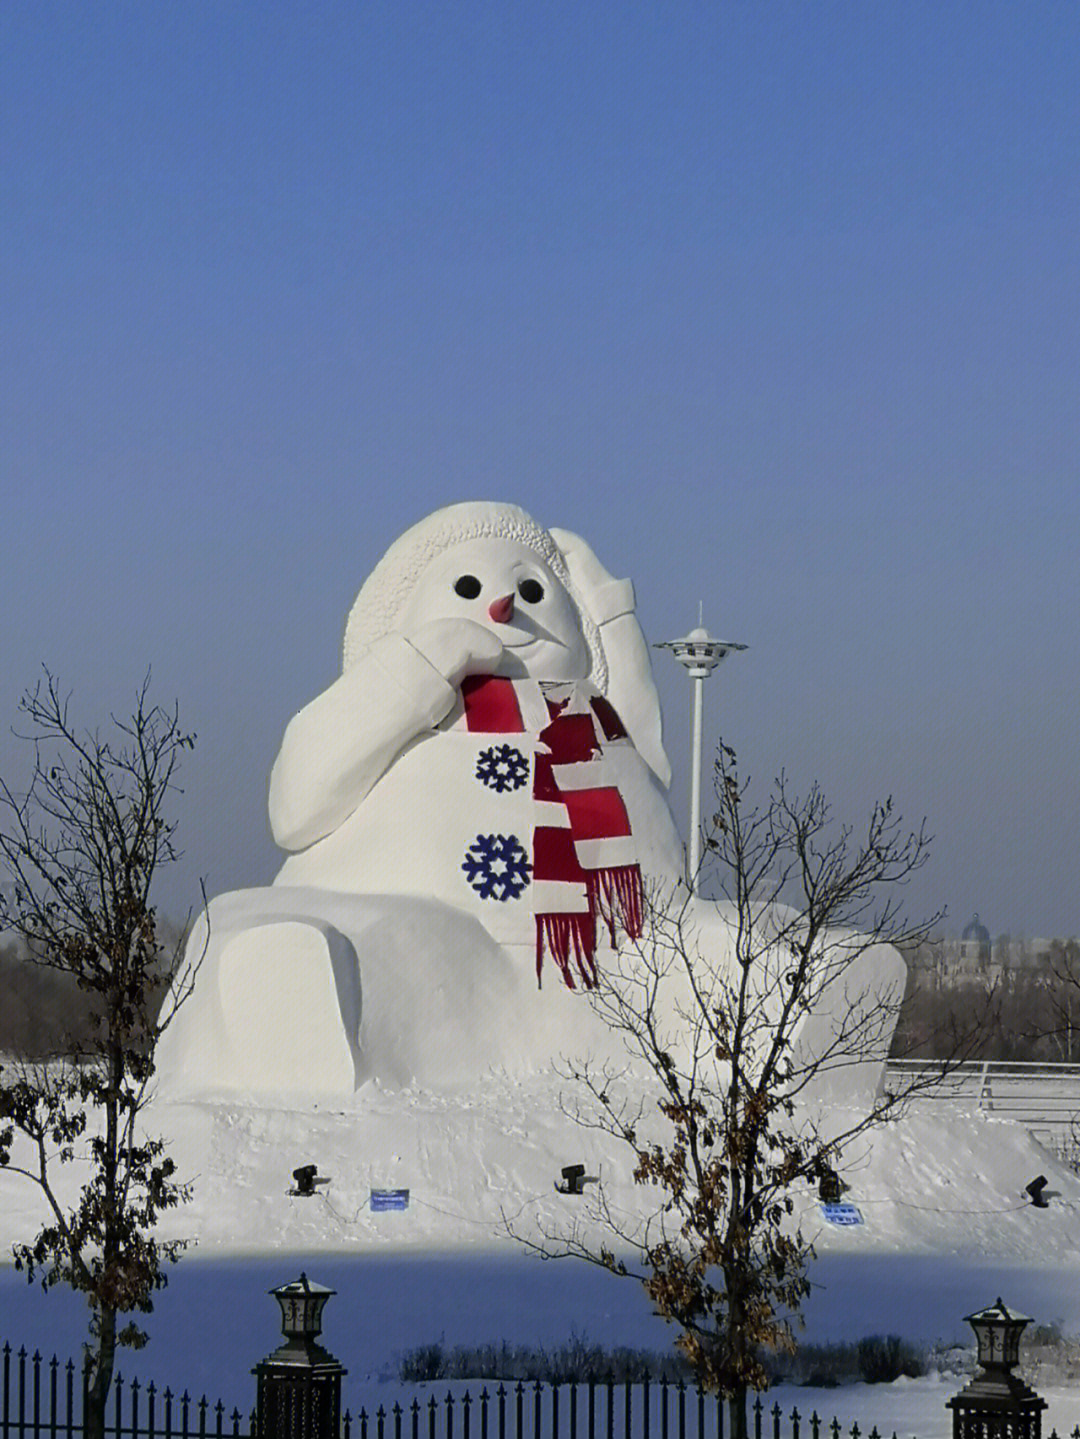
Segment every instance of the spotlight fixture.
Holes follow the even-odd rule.
[[[842,1181],[838,1172],[830,1167],[823,1167],[819,1177],[819,1199],[822,1203],[835,1204],[842,1202],[842,1194],[850,1187]]]
[[[1025,1187],[1025,1191],[1030,1197],[1034,1208],[1049,1208],[1049,1202],[1043,1192],[1047,1183],[1046,1176],[1039,1175]]]
[[[316,1186],[330,1183],[330,1177],[317,1177],[318,1173],[316,1164],[307,1164],[294,1169],[293,1176],[296,1187],[289,1193],[301,1197],[313,1197],[316,1193]]]
[[[566,1195],[579,1195],[583,1194],[585,1179],[585,1166],[581,1164],[574,1164],[562,1168],[561,1172],[563,1181],[561,1185],[556,1183],[554,1187],[558,1193]]]

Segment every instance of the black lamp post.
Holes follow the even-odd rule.
[[[341,1377],[347,1372],[335,1357],[315,1341],[321,1332],[321,1315],[326,1302],[337,1291],[310,1282],[303,1272],[298,1280],[270,1291],[281,1307],[282,1329],[286,1342],[252,1369],[257,1378],[256,1433],[259,1439],[338,1439],[341,1413]]]
[[[1030,1318],[1010,1310],[999,1297],[996,1303],[964,1318],[976,1332],[977,1358],[981,1371],[962,1391],[946,1403],[953,1411],[953,1439],[1041,1439],[1041,1415],[1047,1404],[1012,1371],[1019,1361],[1019,1338]]]

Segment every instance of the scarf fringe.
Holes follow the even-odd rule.
[[[586,872],[585,884],[591,912],[603,919],[608,930],[612,948],[616,948],[616,924],[620,923],[628,938],[635,940],[641,937],[644,929],[644,891],[639,865],[632,865],[603,868]]]
[[[639,865],[635,864],[589,871],[585,880],[590,912],[568,914],[550,913],[537,915],[536,971],[539,988],[545,952],[550,954],[566,985],[571,989],[577,989],[571,961],[575,963],[581,983],[586,990],[595,988],[598,982],[598,970],[595,957],[597,916],[603,920],[608,930],[612,947],[616,947],[616,928],[619,924],[629,939],[640,939],[644,926],[644,893]]]
[[[576,986],[571,968],[571,957],[575,960],[584,989],[596,988],[598,972],[595,960],[596,934],[595,916],[590,912],[569,914],[549,913],[536,916],[537,933],[536,964],[538,987],[541,983],[541,973],[545,950],[549,953],[557,966],[567,987],[574,990]]]

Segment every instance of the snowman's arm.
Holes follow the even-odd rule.
[[[582,537],[564,529],[552,528],[550,532],[561,550],[579,599],[598,627],[608,665],[609,677],[606,695],[616,709],[637,750],[666,789],[670,785],[671,769],[663,744],[661,712],[648,646],[635,613],[635,597],[632,581],[611,576]]]
[[[457,689],[400,634],[390,634],[377,641],[357,663],[290,721],[270,778],[269,813],[272,832],[279,847],[294,852],[304,849],[336,829],[354,811],[405,746],[417,736],[436,727],[454,705]]]
[[[666,789],[671,783],[671,768],[663,743],[661,711],[647,643],[633,609],[633,590],[630,580],[619,582],[629,589],[629,608],[605,620],[599,619],[600,634],[609,667],[607,695],[623,722],[637,750]]]

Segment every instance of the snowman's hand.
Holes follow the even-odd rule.
[[[413,647],[455,688],[469,675],[494,673],[503,655],[503,644],[492,631],[468,618],[430,620],[419,625],[405,636]]]
[[[603,624],[622,615],[633,613],[635,606],[634,590],[630,580],[614,578],[606,569],[583,538],[567,530],[552,528],[550,533],[563,556],[572,582],[596,623]]]

